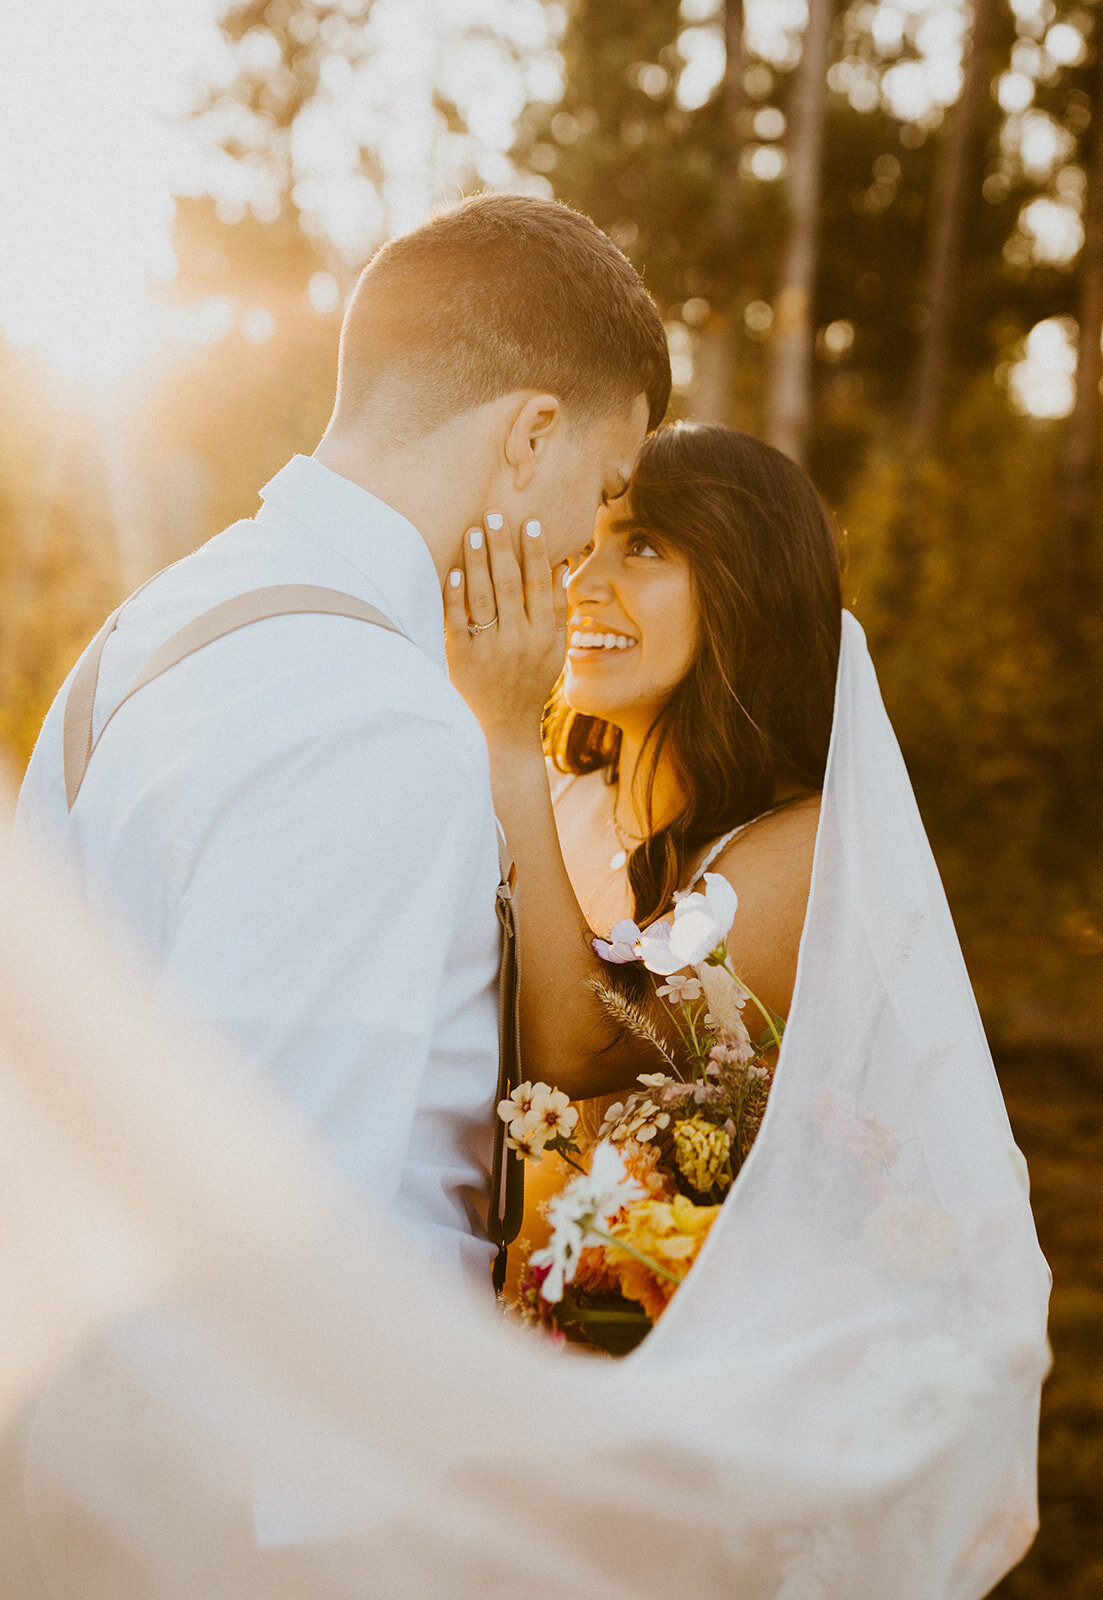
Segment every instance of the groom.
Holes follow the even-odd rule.
[[[382,248],[362,275],[343,323],[336,409],[314,456],[293,458],[261,492],[263,507],[139,590],[104,641],[97,681],[78,665],[48,714],[23,786],[16,828],[42,827],[64,842],[96,899],[127,926],[153,961],[165,998],[228,1034],[253,1072],[312,1127],[348,1189],[389,1209],[434,1260],[487,1285],[491,1252],[485,1218],[496,1078],[497,850],[485,746],[477,723],[446,677],[441,586],[459,562],[463,532],[495,506],[513,529],[538,520],[552,566],[587,544],[599,503],[623,491],[637,447],[665,411],[671,380],[662,320],[630,264],[589,220],[552,201],[490,194],[471,199]],[[220,634],[126,698],[149,662],[183,627],[235,597],[290,584],[349,595],[361,614],[280,614]],[[74,681],[87,687],[93,749],[78,791],[66,787],[65,712]]]

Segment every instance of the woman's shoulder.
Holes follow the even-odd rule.
[[[740,879],[764,876],[773,879],[795,873],[802,877],[810,873],[822,801],[821,793],[816,792],[793,798],[717,840],[706,854],[697,876],[707,869],[733,878],[738,889]]]

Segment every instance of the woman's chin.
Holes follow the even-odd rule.
[[[611,723],[620,728],[625,727],[625,718],[633,724],[645,716],[649,721],[660,711],[669,694],[639,693],[640,682],[629,682],[616,671],[616,667],[585,661],[577,668],[569,653],[564,668],[563,697],[566,703],[575,713]]]
[[[570,709],[577,714],[605,721],[615,721],[620,708],[618,703],[612,703],[609,697],[598,694],[591,684],[576,681],[569,670],[565,675],[563,687],[563,696]]]

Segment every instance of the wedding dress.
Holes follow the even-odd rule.
[[[1032,1227],[1025,1166],[1012,1137],[943,893],[857,622],[845,616],[833,735],[794,1002],[763,1130],[690,1277],[643,1346],[619,1363],[549,1348],[402,1254],[379,1219],[359,1213],[330,1186],[313,1145],[193,1027],[158,1012],[147,981],[46,865],[22,854],[3,870],[0,938],[0,1562],[5,1600],[516,1600],[666,1600],[673,1594],[748,1600],[975,1600],[1020,1557],[1034,1534],[1038,1395],[1045,1372],[1048,1274]]]

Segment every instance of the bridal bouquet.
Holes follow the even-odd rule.
[[[507,1145],[528,1160],[553,1148],[580,1173],[546,1205],[550,1243],[530,1254],[520,1283],[522,1317],[561,1338],[568,1329],[617,1354],[635,1346],[662,1313],[693,1264],[762,1123],[784,1022],[761,1003],[733,970],[725,944],[738,904],[734,890],[722,875],[707,874],[705,892],[678,897],[672,919],[642,931],[629,920],[614,925],[609,940],[594,940],[595,951],[611,966],[642,965],[682,1048],[676,1052],[646,1009],[603,980],[595,984],[600,1000],[618,1025],[653,1047],[663,1069],[639,1075],[640,1088],[609,1108],[592,1148],[584,1151],[577,1140],[578,1114],[564,1094],[543,1084],[522,1084],[497,1110],[508,1127]],[[754,1040],[745,1018],[748,1002],[760,1015],[765,1030]]]

